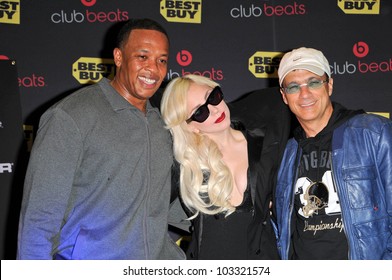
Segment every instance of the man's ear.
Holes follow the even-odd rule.
[[[113,54],[114,62],[116,66],[116,67],[120,67],[122,63],[122,52],[119,48],[115,48],[113,51]]]
[[[284,93],[282,89],[280,89],[280,91],[283,101],[286,105],[288,105],[287,98],[286,100],[286,95]]]
[[[331,78],[329,79],[328,88],[328,92],[329,96],[331,96],[333,91],[333,78]]]

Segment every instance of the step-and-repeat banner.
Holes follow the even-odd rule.
[[[23,188],[23,182],[27,159],[27,145],[24,144],[24,139],[21,108],[20,102],[19,89],[17,81],[17,68],[14,60],[0,60],[0,231],[0,255],[1,259],[13,257],[17,238],[16,231],[18,220],[20,200]],[[10,252],[6,256],[5,252]]]
[[[53,103],[80,87],[99,81],[103,77],[113,77],[115,68],[112,59],[112,52],[114,39],[112,31],[118,22],[133,18],[149,17],[158,21],[166,28],[170,36],[171,44],[167,80],[190,72],[209,77],[221,84],[227,100],[231,101],[251,91],[277,85],[277,68],[284,52],[302,46],[321,49],[328,58],[334,79],[334,90],[333,99],[353,109],[361,108],[390,117],[392,112],[392,1],[388,0],[110,0],[74,0],[64,1],[42,0],[0,0],[0,59],[13,61],[17,67],[18,98],[14,98],[14,106],[6,102],[0,104],[1,112],[10,106],[21,107],[20,117],[22,121],[28,146],[31,146],[40,115]],[[15,158],[7,158],[4,151],[18,148],[10,147],[0,138],[0,186],[2,193],[11,193],[12,189],[21,187],[6,182],[9,172],[9,165]],[[16,226],[8,226],[2,221],[0,231],[0,241],[12,250],[4,252],[4,246],[0,247],[0,255],[10,259],[14,255],[12,244],[6,237],[16,235]],[[9,203],[9,196],[1,195],[0,204],[9,206],[5,220],[17,221],[18,202]],[[9,125],[8,120],[0,119],[0,129]]]

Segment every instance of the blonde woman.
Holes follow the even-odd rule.
[[[193,224],[192,240],[187,253],[188,259],[278,259],[276,241],[270,221],[269,208],[272,195],[272,189],[268,187],[263,191],[264,186],[257,185],[261,176],[260,158],[263,140],[263,136],[255,136],[240,123],[232,121],[229,108],[223,98],[222,88],[214,81],[200,75],[187,75],[173,80],[167,85],[161,101],[161,112],[164,120],[173,137],[173,143],[174,155],[178,165],[180,196]],[[255,205],[255,196],[264,195],[261,201],[260,205]],[[255,208],[259,214],[255,216]]]

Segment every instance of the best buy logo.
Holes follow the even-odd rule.
[[[380,8],[380,0],[338,0],[338,5],[341,10],[346,14],[379,14]]]

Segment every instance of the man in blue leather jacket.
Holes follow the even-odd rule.
[[[276,216],[276,232],[278,240],[278,248],[282,259],[335,259],[392,259],[392,123],[389,119],[360,111],[349,110],[331,100],[333,85],[329,63],[321,51],[309,48],[299,48],[285,54],[281,61],[278,72],[282,98],[296,117],[300,125],[293,133],[294,137],[287,144],[278,175],[275,206]]]

